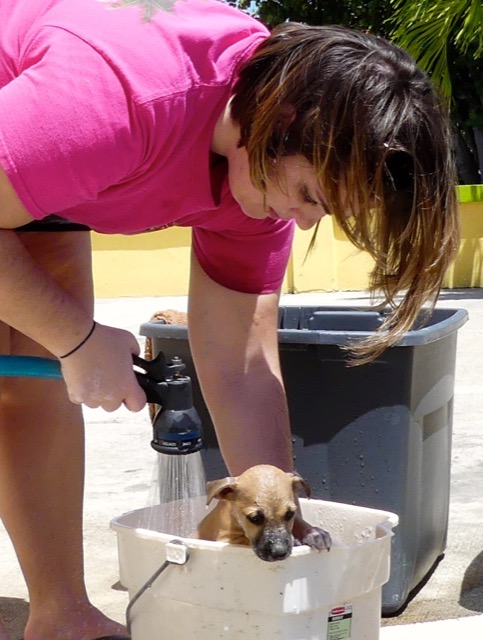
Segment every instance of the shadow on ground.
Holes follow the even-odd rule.
[[[474,559],[468,567],[465,573],[460,592],[459,604],[466,609],[477,612],[483,613],[483,550]]]
[[[23,599],[15,598],[0,597],[0,615],[9,633],[12,640],[21,640],[28,616],[29,610],[29,603]]]

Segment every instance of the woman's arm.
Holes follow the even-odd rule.
[[[30,222],[32,218],[17,197],[4,172],[0,168],[0,298],[2,302],[0,312],[1,319],[44,346],[55,355],[59,356],[73,348],[77,339],[81,342],[83,334],[87,335],[92,322],[88,312],[71,305],[68,296],[53,283],[48,274],[39,268],[16,234],[11,229]],[[76,316],[78,325],[73,332],[74,322],[68,316]]]
[[[251,466],[262,463],[272,464],[288,471],[292,469],[291,436],[286,398],[279,364],[277,334],[278,294],[258,295],[235,292],[217,284],[204,273],[195,256],[192,256],[189,311],[189,324],[190,344],[204,397],[216,428],[218,440],[223,457],[231,474],[238,475]]]
[[[42,234],[37,234],[38,238],[34,243],[30,237],[28,251],[17,234],[11,229],[27,223],[32,219],[17,197],[4,172],[0,170],[0,319],[40,344],[57,357],[67,354],[86,337],[92,325],[92,310],[82,308],[66,290],[58,285],[52,274],[61,270],[62,254],[50,255],[42,243]],[[124,402],[129,409],[140,410],[145,403],[145,395],[137,383],[132,370],[132,353],[137,353],[139,348],[136,340],[129,332],[99,325],[84,346],[62,362],[63,375],[72,401],[94,407],[102,406],[107,410],[114,410]],[[78,274],[71,274],[73,287]],[[77,250],[86,251],[85,242]],[[85,260],[86,268],[90,270],[90,260]]]

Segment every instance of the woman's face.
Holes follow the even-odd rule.
[[[250,217],[259,219],[268,218],[288,220],[293,219],[300,228],[306,230],[314,226],[322,217],[328,213],[323,195],[320,191],[314,168],[303,156],[290,156],[279,161],[273,179],[267,185],[266,193],[263,193],[252,184],[249,174],[248,157],[245,148],[239,148],[229,159],[229,179],[231,192],[245,214]]]

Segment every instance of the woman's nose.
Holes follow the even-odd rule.
[[[307,212],[300,208],[294,208],[289,210],[290,218],[294,219],[298,227],[303,230],[307,230],[311,228],[316,225],[319,220],[326,214],[319,212],[315,213],[314,211]]]

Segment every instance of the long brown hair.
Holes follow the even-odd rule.
[[[370,278],[370,292],[383,294],[383,304],[391,306],[383,326],[369,339],[350,345],[355,364],[370,361],[398,339],[414,325],[424,303],[435,303],[445,273],[459,247],[459,228],[455,188],[456,182],[448,115],[431,82],[406,52],[383,38],[341,27],[319,26],[286,23],[276,28],[241,69],[232,100],[232,117],[240,127],[240,144],[247,148],[253,184],[264,191],[278,160],[289,155],[300,154],[307,158],[314,166],[329,209],[354,245],[370,254],[376,262]]]

